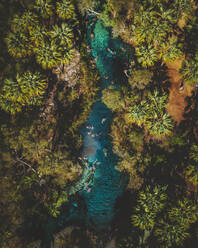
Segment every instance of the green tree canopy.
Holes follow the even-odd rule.
[[[158,59],[157,52],[157,51],[150,43],[148,46],[144,44],[139,44],[141,45],[136,48],[136,54],[138,58],[137,58],[139,63],[141,63],[143,67],[146,67],[153,66]]]
[[[131,70],[129,76],[128,82],[129,82],[132,88],[144,89],[151,81],[153,76],[153,73],[151,71],[144,69],[142,70]]]
[[[14,33],[10,32],[6,38],[7,48],[8,46],[8,52],[13,56],[18,58],[22,58],[28,56],[32,53],[32,46],[29,42],[28,38],[25,33],[21,32]]]
[[[156,217],[158,216],[160,212],[164,207],[167,199],[167,195],[165,193],[167,186],[162,187],[158,185],[153,188],[152,190],[150,186],[147,186],[145,190],[139,193],[138,204],[135,210],[135,214],[132,215],[131,218],[133,224],[143,230],[150,230],[154,227]]]
[[[35,0],[35,3],[34,8],[37,12],[39,14],[44,18],[48,18],[53,15],[53,11],[54,7],[52,3],[52,0]]]
[[[58,15],[61,19],[66,20],[74,19],[76,18],[75,9],[74,5],[73,5],[71,0],[63,0],[61,1],[57,1],[56,6],[56,11]]]
[[[128,121],[134,122],[140,125],[144,124],[146,128],[148,128],[149,132],[155,136],[159,138],[167,134],[170,134],[173,127],[173,122],[171,117],[166,113],[167,95],[164,94],[160,95],[158,91],[154,91],[154,93],[149,92],[147,97],[143,100],[135,105],[129,107],[129,113],[125,115]]]
[[[191,58],[188,59],[183,61],[182,67],[180,71],[181,74],[183,78],[184,82],[188,83],[189,84],[197,83],[198,81],[198,54],[196,54],[195,57]]]
[[[16,79],[14,80],[9,79],[5,79],[4,84],[1,91],[0,100],[0,105],[2,109],[11,113],[11,114],[15,114],[17,112],[21,111],[23,106],[35,105],[39,105],[42,103],[42,99],[45,92],[45,89],[47,85],[47,80],[43,75],[38,72],[34,73],[28,71],[21,75],[17,74]]]
[[[160,46],[160,53],[159,51],[160,57],[165,62],[170,62],[175,60],[182,56],[183,53],[182,48],[182,44],[180,43],[178,43],[178,39],[175,37],[176,38],[171,38],[166,42],[161,43]]]
[[[48,41],[42,40],[37,47],[34,48],[34,51],[36,55],[36,59],[37,63],[41,65],[43,68],[44,69],[48,69],[56,66],[60,63],[61,59],[61,48],[56,44],[55,40]]]
[[[186,199],[180,200],[178,201],[176,207],[171,208],[168,213],[169,218],[172,222],[173,223],[178,223],[176,224],[186,227],[184,228],[188,228],[190,225],[198,220],[198,210],[197,205],[192,203],[189,199],[185,198]]]
[[[109,108],[114,111],[121,111],[123,109],[124,105],[124,100],[122,95],[120,91],[118,90],[116,90],[112,87],[111,87],[104,89],[102,92],[102,100],[107,106]]]
[[[162,245],[162,247],[168,248],[169,247],[171,248],[177,245],[183,245],[183,241],[190,236],[189,234],[184,227],[178,224],[173,223],[169,223],[168,220],[160,220],[157,228],[156,229],[154,233],[158,240]]]
[[[51,38],[55,40],[57,44],[63,45],[67,45],[68,48],[71,48],[73,46],[73,42],[72,41],[74,37],[73,33],[71,29],[67,23],[62,23],[61,26],[55,25],[54,24],[52,31],[51,29],[50,34]]]

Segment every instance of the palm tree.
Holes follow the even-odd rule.
[[[73,32],[72,31],[69,27],[67,23],[62,23],[60,28],[58,25],[53,26],[53,28],[49,33],[52,38],[57,42],[57,44],[63,45],[67,45],[67,47],[72,47],[73,45],[72,39],[74,38]]]
[[[143,100],[140,102],[135,104],[129,108],[130,112],[131,113],[125,114],[125,118],[127,122],[134,122],[138,125],[141,126],[143,123],[147,129],[148,128],[149,132],[155,136],[159,138],[165,135],[170,134],[173,127],[173,123],[172,119],[166,112],[165,105],[166,107],[167,101],[167,96],[164,94],[160,96],[158,91],[154,91],[154,93],[149,92],[148,95],[145,100]]]
[[[157,53],[157,52],[153,46],[149,44],[150,45],[145,45],[144,44],[140,45],[140,46],[136,48],[136,54],[138,57],[138,62],[142,64],[143,67],[153,66],[156,61],[158,60]]]
[[[175,8],[177,9],[178,17],[179,17],[184,13],[188,14],[192,13],[193,9],[193,5],[192,1],[188,0],[174,0]]]
[[[28,39],[23,32],[12,33],[10,32],[5,39],[8,47],[8,52],[13,56],[19,58],[25,57],[31,54],[32,52],[32,45],[29,41]]]
[[[53,8],[54,8],[52,4],[52,0],[36,0],[35,3],[34,7],[35,9],[38,13],[39,14],[44,18],[47,18],[53,15]]]
[[[159,10],[158,14],[164,23],[170,22],[169,23],[173,24],[177,22],[176,12],[174,8],[172,8],[164,9],[166,8],[162,6],[159,8],[160,12]]]
[[[45,89],[47,85],[47,82],[45,77],[38,72],[33,73],[29,71],[28,71],[24,73],[20,81],[20,84],[21,90],[24,95],[28,95],[29,98],[36,97],[44,94],[45,93]]]
[[[167,135],[171,133],[171,131],[173,128],[174,127],[172,119],[167,113],[157,113],[160,115],[156,116],[155,120],[151,119],[146,121],[146,124],[149,129],[150,133],[160,138],[161,137],[165,135]]]
[[[192,84],[198,82],[198,55],[196,55],[195,58],[191,58],[188,60],[184,60],[180,72],[183,78],[184,82],[189,83],[187,84]]]
[[[140,238],[141,243],[145,243],[146,239],[149,237],[152,230],[155,224],[155,221],[157,217],[161,211],[164,207],[167,199],[167,195],[165,193],[167,186],[162,187],[158,185],[153,188],[152,190],[150,186],[147,186],[145,190],[139,193],[138,204],[135,210],[135,215],[134,213],[131,217],[132,223],[133,224],[138,227],[145,232],[143,236],[141,240]]]
[[[196,187],[198,184],[198,166],[195,164],[196,165],[192,164],[188,166],[185,171],[185,174],[189,182],[190,182]]]
[[[1,98],[0,103],[1,107],[6,111],[11,112],[9,113],[14,114],[17,112],[21,111],[23,106],[33,105],[37,105],[41,104],[42,97],[45,92],[45,87],[46,89],[47,83],[46,78],[38,72],[34,73],[28,71],[21,75],[21,77],[18,73],[15,80],[7,79],[5,79],[0,98]]]
[[[74,57],[76,53],[76,50],[75,49],[71,49],[63,48],[61,52],[62,56],[61,54],[61,58],[60,60],[62,64],[69,64],[72,60]]]
[[[177,59],[182,56],[183,52],[182,51],[182,43],[178,44],[178,41],[176,37],[174,38],[170,38],[169,41],[164,43],[160,44],[160,57],[164,62],[168,62],[173,61]]]
[[[75,8],[73,4],[72,4],[70,0],[63,0],[61,1],[56,3],[56,11],[59,17],[64,20],[76,19]]]
[[[177,206],[170,209],[168,213],[169,219],[174,223],[179,223],[177,224],[186,227],[184,228],[189,228],[190,224],[191,224],[197,221],[198,216],[198,212],[197,205],[192,203],[189,199],[184,198],[183,200],[179,200],[177,203]]]
[[[136,105],[134,104],[130,109],[129,107],[130,112],[129,114],[124,117],[127,118],[127,121],[136,123],[139,127],[140,126],[145,122],[145,113],[144,102],[142,102],[138,105]]]
[[[179,224],[171,223],[170,224],[168,220],[160,220],[158,225],[154,233],[158,240],[163,246],[164,247],[174,247],[177,245],[182,245],[184,240],[190,236],[189,234],[183,226]]]
[[[14,105],[13,102],[5,97],[4,96],[3,94],[0,94],[0,106],[4,111],[8,112],[12,115],[16,114],[16,113],[21,111],[22,109],[21,103],[20,105],[18,102],[17,103],[16,101]]]
[[[39,46],[34,48],[35,56],[36,54],[36,59],[37,63],[41,65],[43,68],[44,69],[48,69],[56,66],[60,63],[61,59],[61,47],[60,49],[54,40],[51,40],[51,42],[42,40],[39,45]]]
[[[29,27],[30,38],[34,43],[35,46],[39,46],[39,43],[47,37],[47,31],[43,25],[38,25],[34,27]]]
[[[198,145],[196,144],[192,144],[191,148],[190,149],[190,159],[191,159],[196,163],[198,163]]]
[[[145,190],[139,193],[138,204],[136,208],[136,213],[131,217],[132,221],[133,224],[143,230],[149,230],[153,228],[155,221],[154,221],[157,215],[163,208],[166,202],[167,196],[165,193],[167,186],[162,187],[158,185],[153,188],[152,190],[150,186],[147,186]]]
[[[198,145],[194,144],[192,144],[190,149],[189,158],[190,159],[189,163],[190,163],[185,170],[185,173],[188,180],[189,181],[195,186],[197,186],[198,184],[198,165],[197,167],[198,159]]]

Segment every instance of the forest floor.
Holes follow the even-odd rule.
[[[191,96],[193,88],[193,86],[184,84],[184,89],[180,91],[179,89],[182,81],[181,75],[179,73],[180,68],[181,68],[184,57],[179,58],[181,59],[176,60],[173,62],[167,62],[166,64],[167,68],[168,66],[167,75],[171,84],[169,88],[170,93],[169,96],[169,103],[167,106],[167,110],[177,124],[179,124],[181,120],[184,120],[183,113],[185,112],[185,108],[187,105],[186,98],[187,96]]]

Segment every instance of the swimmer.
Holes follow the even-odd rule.
[[[103,150],[105,156],[107,156],[107,149],[105,147]]]
[[[97,133],[96,136],[99,136],[103,133],[101,132],[99,133]]]
[[[125,75],[128,77],[130,76],[127,74],[127,70],[124,70]]]
[[[91,135],[91,132],[89,130],[88,135]]]
[[[94,174],[94,172],[96,168],[94,165],[88,165],[88,169],[90,170],[91,174]]]
[[[94,37],[94,33],[91,33],[91,39],[94,39],[95,35]]]
[[[89,183],[87,182],[85,183],[84,184],[84,189],[85,191],[90,192],[91,190],[90,186],[89,188]]]
[[[103,118],[101,121],[102,125],[106,120],[106,118]]]
[[[95,134],[91,134],[92,137],[95,137]]]
[[[106,75],[103,77],[106,79],[110,78]]]
[[[125,48],[123,47],[120,49],[123,51],[125,51]]]
[[[109,48],[106,49],[113,55],[114,54],[116,53],[114,52]]]
[[[88,186],[86,189],[86,190],[88,193],[91,192],[91,188]]]

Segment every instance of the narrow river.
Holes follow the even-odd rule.
[[[55,219],[50,219],[44,228],[46,236],[43,242],[43,247],[50,247],[51,236],[58,227],[61,229],[69,224],[79,223],[97,231],[105,230],[111,223],[116,213],[115,204],[117,199],[123,193],[127,179],[118,171],[114,168],[118,158],[112,151],[112,146],[109,134],[112,117],[112,112],[101,100],[101,93],[103,89],[109,86],[118,87],[116,83],[126,83],[126,78],[123,74],[124,65],[128,60],[126,50],[120,40],[111,38],[110,31],[102,25],[102,21],[97,20],[94,16],[89,18],[87,25],[87,42],[92,58],[100,74],[100,78],[101,88],[99,92],[98,99],[93,106],[87,122],[83,126],[80,131],[83,138],[83,145],[82,154],[79,158],[82,164],[85,168],[81,180],[75,186],[70,189],[70,194],[74,196],[67,207],[62,209],[61,214]],[[80,201],[76,199],[81,199]]]

